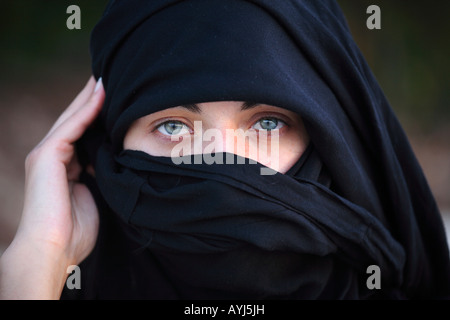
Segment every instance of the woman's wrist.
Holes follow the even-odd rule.
[[[9,300],[24,299],[40,299],[44,300],[51,299],[59,299],[67,277],[66,268],[73,263],[67,256],[64,250],[50,244],[46,244],[36,241],[14,239],[11,244],[0,258],[0,298]]]

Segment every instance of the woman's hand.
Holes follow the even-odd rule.
[[[86,186],[77,182],[81,169],[76,157],[74,144],[83,134],[96,117],[101,109],[105,94],[100,80],[97,84],[92,76],[85,87],[59,118],[42,141],[29,153],[25,162],[25,171],[26,172],[24,206],[21,220],[16,236],[1,258],[0,263],[0,297],[8,299],[40,299],[59,298],[67,277],[66,269],[70,265],[79,264],[93,250],[98,232],[98,213],[93,197]]]

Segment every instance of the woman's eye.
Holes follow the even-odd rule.
[[[279,129],[284,126],[284,122],[278,119],[274,118],[264,118],[259,120],[254,124],[252,128],[256,130],[263,130],[270,131]]]
[[[160,132],[165,135],[179,135],[184,134],[189,132],[189,128],[183,123],[179,121],[167,121],[158,126],[157,129]]]

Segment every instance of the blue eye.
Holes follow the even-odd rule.
[[[279,129],[284,126],[283,120],[282,122],[281,120],[274,118],[263,118],[259,120],[258,120],[253,127],[254,129],[259,130],[263,130],[270,131],[274,130]]]
[[[158,126],[157,129],[160,132],[165,135],[177,135],[184,134],[189,132],[189,128],[183,123],[179,121],[167,121]]]

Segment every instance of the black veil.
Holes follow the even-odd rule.
[[[384,298],[444,298],[450,295],[450,266],[445,232],[437,206],[404,132],[351,35],[343,15],[334,1],[268,0],[147,0],[111,1],[92,33],[91,47],[93,72],[96,78],[102,77],[106,92],[104,108],[96,124],[78,143],[80,160],[96,165],[96,181],[85,174],[84,178],[96,197],[101,213],[100,233],[96,247],[83,266],[86,288],[81,292],[64,292],[64,297],[103,298],[113,297],[169,299],[198,298],[320,298],[333,299]],[[297,171],[287,175],[261,176],[255,166],[175,166],[169,160],[122,149],[122,141],[127,129],[134,120],[149,113],[183,104],[230,100],[259,102],[289,109],[301,115],[312,142]],[[365,287],[366,267],[372,264],[380,266],[384,290],[372,291]],[[266,262],[267,255],[278,261],[262,273],[251,274],[249,269]],[[194,204],[179,203],[187,189],[196,192]],[[184,213],[180,215],[162,214],[164,210]],[[251,283],[255,289],[247,290],[245,282]],[[243,231],[235,224],[251,226]],[[233,268],[239,260],[242,269]],[[267,183],[278,188],[265,189]],[[157,212],[149,216],[148,207]],[[250,260],[248,269],[241,265]],[[234,205],[228,199],[237,199]]]

